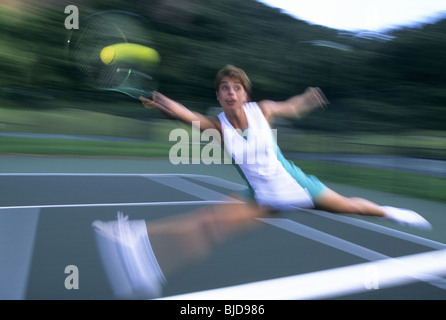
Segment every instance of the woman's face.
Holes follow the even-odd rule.
[[[234,78],[227,77],[223,77],[219,85],[217,93],[217,99],[224,110],[235,110],[244,106],[242,105],[247,102],[248,96],[245,90],[240,81]]]

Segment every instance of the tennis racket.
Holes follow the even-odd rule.
[[[124,11],[113,11],[94,12],[81,20],[79,29],[70,31],[66,43],[66,55],[74,63],[83,81],[90,86],[97,89],[111,91],[116,91],[137,99],[141,96],[149,99],[153,98],[152,92],[157,89],[158,84],[155,78],[155,74],[158,64],[155,57],[156,51],[152,48],[153,42],[150,36],[150,28],[147,22],[142,16]],[[151,56],[145,56],[147,50],[151,50]],[[104,48],[111,48],[116,50],[107,51]]]

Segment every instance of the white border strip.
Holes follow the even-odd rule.
[[[293,276],[210,290],[166,297],[161,300],[273,300],[320,299],[337,297],[366,291],[387,288],[407,284],[418,281],[422,278],[431,277],[435,278],[446,275],[446,249],[406,256],[395,259],[388,259],[322,271]]]

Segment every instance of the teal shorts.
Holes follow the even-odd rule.
[[[312,175],[307,175],[298,167],[291,162],[293,168],[289,172],[292,177],[298,182],[298,184],[308,191],[314,202],[317,197],[325,190],[327,189],[327,186],[321,182],[318,178]]]
[[[312,175],[307,175],[298,167],[292,162],[285,159],[282,154],[278,151],[278,157],[282,164],[286,170],[296,181],[301,187],[307,190],[311,197],[315,203],[318,196],[325,190],[329,188],[316,177]],[[255,199],[255,195],[254,191],[238,166],[236,165],[237,168],[247,182],[248,186],[246,190],[239,192],[240,196],[246,199],[253,200]]]

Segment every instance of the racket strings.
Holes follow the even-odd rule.
[[[116,72],[116,67],[105,65],[100,59],[100,52],[104,47],[117,42],[123,42],[122,38],[113,35],[121,34],[117,28],[100,17],[96,17],[84,25],[82,33],[74,48],[73,55],[74,60],[80,72],[87,83],[92,86],[99,89],[116,87],[120,85],[123,79],[120,79]]]
[[[132,40],[136,41],[140,39],[147,40],[147,30],[142,28],[136,21],[134,16],[121,14],[100,13],[87,18],[82,22],[82,27],[76,35],[78,37],[70,41],[71,56],[74,62],[77,67],[82,78],[88,85],[97,89],[119,91],[136,98],[145,93],[154,91],[157,87],[157,83],[154,78],[146,73],[152,73],[152,70],[145,69],[140,66],[120,61],[119,63],[109,64],[105,64],[101,61],[100,54],[103,48],[114,44],[128,42]]]

